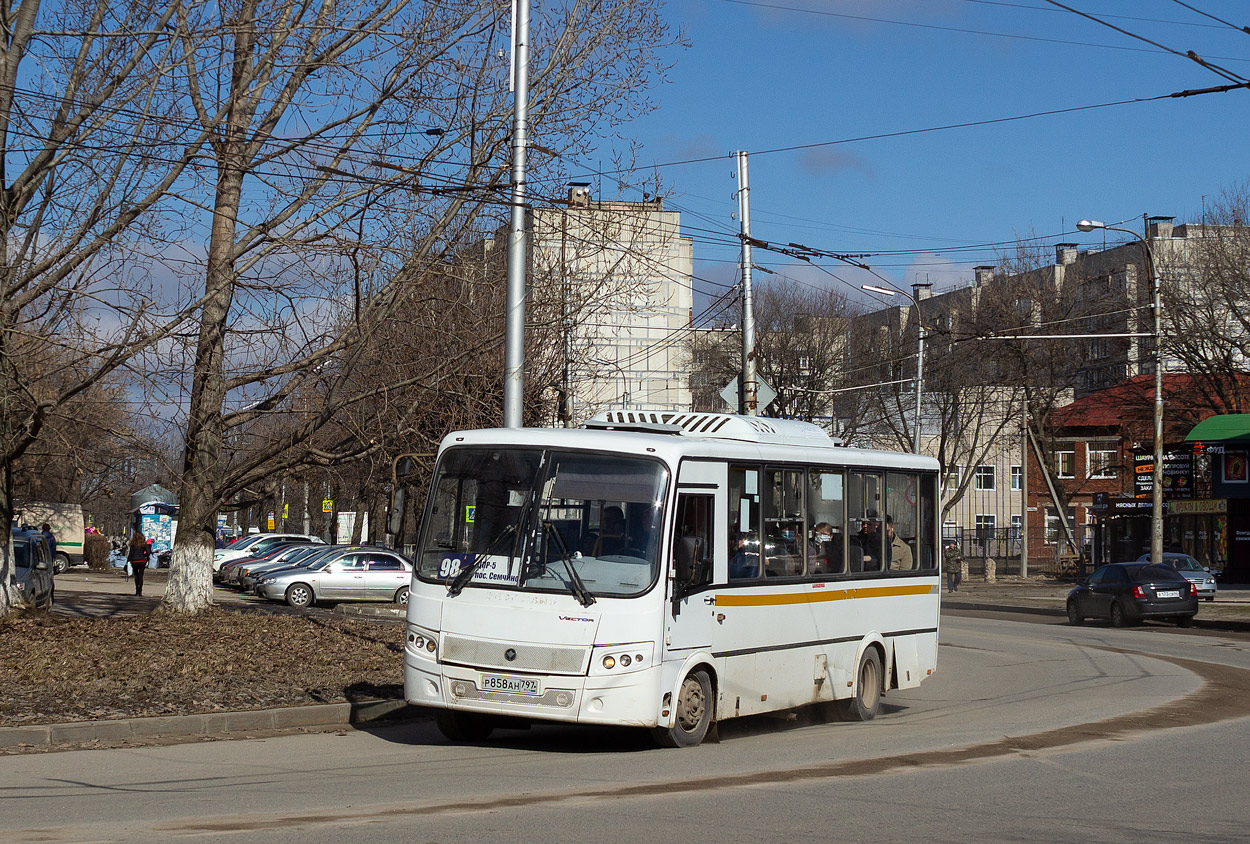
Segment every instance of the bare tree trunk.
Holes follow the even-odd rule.
[[[171,571],[162,607],[171,611],[193,614],[213,604],[211,559],[215,543],[216,516],[220,502],[215,497],[221,481],[222,409],[226,394],[224,366],[226,328],[234,290],[233,265],[236,221],[239,208],[244,176],[238,153],[238,145],[231,136],[237,125],[231,117],[223,145],[234,147],[223,154],[207,260],[207,282],[195,360],[179,505],[180,527],[178,541],[171,556]]]

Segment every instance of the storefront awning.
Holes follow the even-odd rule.
[[[1223,441],[1227,440],[1242,439],[1250,440],[1250,414],[1227,414],[1213,416],[1206,419],[1194,426],[1186,437],[1186,442]]]

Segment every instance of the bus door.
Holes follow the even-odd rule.
[[[712,650],[716,611],[710,587],[716,571],[725,571],[724,539],[719,529],[725,522],[725,465],[716,463],[685,461],[680,468],[668,558],[670,562],[665,620],[665,659],[682,662],[693,652]]]

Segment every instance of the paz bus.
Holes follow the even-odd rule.
[[[647,727],[662,746],[696,746],[719,720],[821,703],[846,719],[869,720],[877,714],[882,693],[916,686],[936,669],[940,592],[936,460],[918,455],[844,447],[811,423],[727,414],[614,411],[598,414],[579,429],[500,429],[453,432],[441,444],[423,519],[407,612],[404,692],[409,703],[435,708],[438,727],[451,740],[483,740],[497,727],[541,721]]]

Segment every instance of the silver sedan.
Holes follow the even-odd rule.
[[[1209,602],[1215,600],[1217,589],[1215,578],[1210,572],[1209,568],[1204,566],[1195,558],[1188,554],[1177,552],[1164,552],[1164,563],[1172,567],[1197,587],[1197,596]],[[1146,562],[1150,560],[1150,554],[1144,554],[1139,558],[1139,562]]]
[[[295,608],[309,607],[319,601],[374,601],[406,604],[412,573],[412,562],[396,552],[380,550],[353,550],[322,558],[308,568],[279,571],[263,578],[256,588],[257,595],[270,600],[284,601]]]

